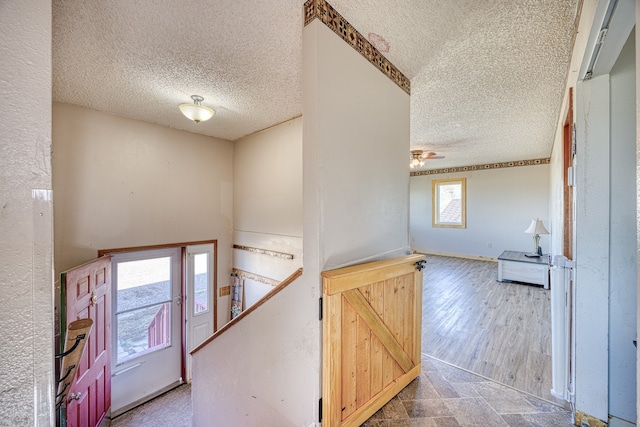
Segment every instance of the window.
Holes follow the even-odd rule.
[[[180,248],[173,248],[150,251],[142,251],[117,254],[113,256],[115,293],[114,298],[114,333],[116,353],[116,365],[120,365],[130,360],[172,346],[172,332],[178,331],[180,326],[180,315],[173,312],[173,300],[179,295],[181,283],[180,278]],[[178,360],[180,353],[179,344],[176,348]]]
[[[211,286],[210,285],[211,279],[209,269],[210,264],[212,264],[208,252],[201,253],[197,253],[193,255],[193,271],[194,289],[193,291],[194,297],[192,298],[193,302],[193,315],[198,315],[209,311],[209,295]]]
[[[432,227],[466,228],[466,178],[457,178],[459,179],[437,180],[432,180],[432,204],[433,208],[432,219]]]

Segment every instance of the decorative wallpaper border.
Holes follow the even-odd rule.
[[[344,40],[408,94],[410,95],[410,81],[363,36],[325,0],[307,0],[304,5],[304,26],[306,26],[316,18],[320,19],[324,24]]]
[[[537,165],[550,164],[550,158],[543,158],[541,159],[525,160],[497,163],[447,168],[436,169],[421,171],[411,172],[409,176],[417,176],[438,174],[473,171],[496,169],[525,166]]]

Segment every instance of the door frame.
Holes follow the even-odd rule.
[[[183,377],[186,382],[192,382],[192,357],[190,352],[213,334],[216,329],[216,319],[211,317],[214,307],[215,292],[214,283],[217,269],[216,264],[216,246],[213,242],[208,244],[188,246],[183,248],[183,269],[184,276],[183,280],[185,300],[183,312],[184,320],[182,324],[183,330],[183,343],[185,358]],[[195,257],[204,254],[208,255],[207,264],[207,309],[200,313],[195,313]],[[196,340],[196,329],[205,333],[200,340]]]
[[[107,249],[100,249],[98,252],[98,257],[126,252],[133,252],[181,247],[182,252],[181,263],[182,267],[181,278],[182,282],[181,289],[182,294],[181,327],[181,344],[182,348],[181,367],[181,372],[182,378],[186,378],[186,364],[187,350],[185,322],[186,318],[186,314],[185,310],[188,304],[185,303],[185,297],[187,297],[185,264],[187,255],[186,250],[187,247],[207,244],[213,244],[214,249],[213,254],[213,267],[214,271],[213,278],[213,308],[212,312],[213,318],[214,332],[218,330],[218,286],[217,282],[218,262],[218,239],[208,239],[210,240],[189,241],[163,244],[113,248]]]
[[[112,256],[112,293],[111,318],[113,326],[111,330],[112,362],[112,416],[117,416],[183,383],[183,365],[184,361],[182,328],[183,310],[182,304],[184,300],[182,281],[183,273],[182,249],[178,247],[128,252],[121,252]],[[120,310],[118,306],[118,270],[121,264],[133,261],[147,261],[162,258],[170,258],[171,295],[167,301],[159,301],[151,304],[170,306],[168,319],[170,344],[143,351],[132,358],[118,361],[118,327],[117,314]],[[136,385],[130,387],[130,380]],[[160,318],[165,318],[166,312]],[[135,311],[140,309],[134,306]]]

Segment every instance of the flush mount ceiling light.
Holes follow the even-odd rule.
[[[201,105],[201,102],[205,99],[201,96],[197,95],[192,95],[191,97],[195,103],[191,104],[186,103],[184,104],[180,104],[179,107],[184,116],[197,123],[208,120],[215,114],[214,110],[208,107]]]

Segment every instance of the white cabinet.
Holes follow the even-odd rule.
[[[543,287],[549,290],[549,264],[548,255],[544,254],[538,257],[529,257],[525,256],[525,252],[509,251],[504,251],[498,258],[498,282],[520,282],[545,286]]]

